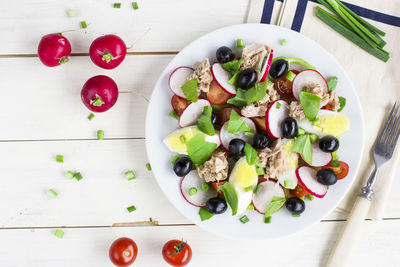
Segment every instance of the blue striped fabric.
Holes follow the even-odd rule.
[[[295,14],[293,20],[292,24],[291,29],[295,31],[300,32],[304,17],[308,2],[308,0],[298,0],[298,1]]]
[[[268,24],[270,24],[275,0],[265,0],[263,10],[261,19],[261,23]]]

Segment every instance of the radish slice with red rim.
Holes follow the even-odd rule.
[[[207,191],[203,191],[201,188],[201,184],[206,181],[202,180],[195,169],[194,171],[189,172],[186,176],[182,178],[180,185],[180,190],[183,197],[187,202],[194,206],[199,207],[205,207],[206,203],[209,198],[216,197],[217,193],[210,185]],[[192,187],[197,189],[197,193],[193,195],[189,195],[189,191]]]
[[[280,184],[285,188],[289,189],[293,189],[297,186],[298,182],[296,171],[295,169],[292,169],[285,172],[277,177]]]
[[[293,94],[296,99],[299,100],[299,97],[300,93],[303,89],[303,87],[307,87],[312,84],[314,84],[320,86],[324,93],[328,94],[328,86],[326,81],[323,77],[318,71],[314,70],[307,69],[298,73],[293,81],[292,88]]]
[[[266,112],[265,119],[266,127],[267,131],[271,137],[276,138],[282,138],[283,136],[282,129],[281,125],[283,120],[289,117],[289,106],[287,102],[283,100],[276,100],[270,104]]]
[[[317,171],[310,167],[304,166],[297,168],[296,173],[297,177],[301,185],[312,195],[319,198],[323,198],[326,195],[327,191],[327,186],[322,184],[317,181]]]
[[[197,102],[193,102],[188,105],[183,111],[179,119],[179,124],[181,128],[188,126],[196,124],[198,119],[202,113],[205,106],[211,106],[211,105],[208,100],[203,99],[199,99]]]
[[[253,136],[251,135],[247,135],[243,132],[239,132],[238,135],[228,132],[228,126],[229,120],[223,124],[223,125],[220,131],[219,135],[221,143],[225,150],[228,150],[230,141],[237,138],[242,140],[250,144],[254,143],[253,142]],[[254,122],[250,119],[242,116],[242,118],[253,130],[255,134],[256,132],[256,127]]]
[[[261,77],[259,80],[260,82],[264,82],[266,79],[268,75],[270,67],[272,63],[273,55],[273,51],[271,48],[271,52],[267,55],[267,59],[265,60],[261,70],[260,73],[263,74],[259,76]]]
[[[263,215],[268,206],[271,202],[274,196],[279,197],[285,198],[285,192],[281,185],[278,183],[274,181],[270,180],[266,180],[258,184],[262,186],[262,187],[258,194],[253,194],[252,201],[255,210]]]
[[[302,158],[304,162],[313,167],[322,167],[326,166],[330,164],[332,160],[332,155],[333,154],[322,151],[319,147],[318,141],[312,143],[312,163],[307,162],[303,156],[301,155]]]
[[[194,70],[192,68],[183,66],[184,67],[179,67],[174,70],[171,74],[169,78],[169,87],[172,92],[177,95],[185,99],[187,99],[186,98],[181,88],[182,85],[186,82],[188,77],[193,74]]]
[[[235,86],[228,83],[232,76],[229,72],[225,71],[220,63],[214,63],[211,68],[211,71],[214,79],[218,85],[219,86],[230,95],[236,95],[236,88]]]

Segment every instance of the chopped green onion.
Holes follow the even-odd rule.
[[[320,119],[319,118],[315,118],[312,122],[313,127],[314,126],[318,126],[320,123]]]
[[[301,128],[298,128],[298,131],[297,136],[304,135],[305,134],[305,130]]]
[[[339,167],[340,165],[340,161],[336,160],[333,160],[331,164],[333,167]]]
[[[134,10],[138,10],[139,8],[137,2],[132,2],[132,6]]]
[[[298,198],[302,199],[300,200],[305,200],[305,196],[303,196]]]
[[[56,155],[56,161],[59,163],[63,163],[64,161],[64,156],[62,155]]]
[[[171,163],[173,164],[180,158],[178,157],[180,156],[176,155],[172,158]]]
[[[115,8],[120,8],[121,7],[121,3],[114,3],[113,6]]]
[[[131,170],[127,171],[124,173],[124,174],[127,179],[127,180],[131,180],[136,178],[136,177],[135,173]]]
[[[277,102],[276,105],[276,109],[280,109],[281,105],[281,103]]]
[[[247,208],[249,210],[254,210],[254,205],[251,203],[250,203]]]
[[[240,221],[244,224],[250,221],[248,217],[246,215],[242,215],[244,216],[240,217]]]
[[[248,192],[253,190],[253,186],[249,186],[243,189],[245,190],[243,191]]]
[[[151,163],[146,163],[146,167],[149,172],[150,170],[151,172],[152,168],[150,164]]]
[[[81,173],[79,172],[78,172],[74,174],[74,179],[75,177],[77,181],[81,181],[79,180],[83,179],[83,177]]]
[[[131,206],[127,208],[128,212],[132,212],[136,210],[136,208],[133,204],[133,206]]]
[[[310,139],[311,143],[314,143],[318,138],[318,136],[314,134],[310,134],[309,137],[310,135]]]
[[[97,133],[97,139],[100,140],[104,140],[104,131],[102,130],[98,130]]]
[[[74,173],[72,171],[68,171],[65,173],[65,177],[69,179],[72,179],[74,177]]]
[[[265,223],[271,223],[271,216],[267,216],[269,217],[265,217],[264,222]]]
[[[256,195],[261,191],[262,187],[262,185],[260,184],[258,184],[255,189],[254,191],[254,195],[255,193]]]
[[[184,135],[180,135],[179,138],[180,141],[183,145],[186,141],[186,139]]]
[[[92,112],[88,117],[88,120],[92,120],[95,116]]]
[[[76,17],[77,15],[77,11],[74,9],[70,9],[70,11],[69,9],[67,13],[68,15],[68,16],[72,18],[72,17]]]
[[[209,187],[209,185],[205,182],[204,181],[201,185],[201,190],[205,192],[208,191]]]
[[[85,21],[81,21],[80,23],[82,28],[84,29],[87,28],[87,25]]]
[[[192,187],[188,190],[188,194],[191,196],[195,195],[197,192],[197,188],[193,187]]]
[[[169,116],[178,120],[180,116],[173,110],[169,113]]]
[[[300,217],[300,214],[292,214],[292,217]]]
[[[290,180],[284,180],[284,187],[288,188],[292,188],[293,186],[293,182]]]
[[[296,74],[295,74],[291,71],[289,71],[286,76],[286,77],[291,83],[293,81],[296,76]]]
[[[63,231],[60,229],[56,229],[56,230],[54,234],[55,236],[61,239],[62,239],[64,235],[64,231]]]
[[[284,39],[282,39],[281,41],[280,39],[280,44],[281,46],[285,46],[287,43],[288,42]]]
[[[237,48],[244,48],[244,43],[242,39],[237,39],[236,44]]]
[[[52,189],[50,189],[47,191],[47,195],[52,198],[53,198],[57,197],[58,193]]]
[[[339,160],[339,156],[337,155],[337,151],[333,151],[335,152],[332,152],[332,160]]]
[[[307,197],[310,201],[314,199],[314,196],[308,193],[307,196]]]

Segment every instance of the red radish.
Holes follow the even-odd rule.
[[[225,71],[220,63],[214,63],[211,68],[211,71],[214,79],[221,88],[229,94],[232,95],[236,95],[236,88],[234,85],[230,85],[228,82],[232,77],[232,76],[229,72]]]
[[[228,132],[228,126],[229,120],[223,124],[223,125],[220,131],[219,136],[221,143],[225,150],[228,150],[229,144],[231,140],[236,138],[241,139],[246,142],[250,144],[254,143],[253,142],[253,136],[246,135],[242,132],[239,132],[238,135]],[[245,117],[241,117],[253,130],[256,134],[256,127],[254,123],[251,119]]]
[[[256,194],[253,193],[252,200],[253,205],[255,210],[260,213],[264,214],[266,209],[271,202],[274,196],[278,197],[285,198],[285,192],[284,190],[280,184],[272,180],[266,180],[258,184],[262,186],[260,191]]]
[[[298,179],[301,185],[312,195],[319,198],[323,198],[326,195],[327,191],[327,186],[319,183],[317,180],[317,171],[310,167],[304,166],[297,168],[296,173]]]
[[[69,61],[68,57],[71,52],[71,47],[70,43],[66,37],[59,33],[53,33],[55,34],[50,34],[43,36],[39,43],[38,48],[38,54],[39,58],[43,64],[49,67],[54,67],[65,63]]]
[[[217,196],[217,192],[211,187],[206,191],[205,192],[201,189],[201,185],[204,181],[204,180],[200,178],[197,171],[193,170],[194,171],[189,172],[186,176],[182,178],[180,185],[180,190],[182,195],[187,202],[194,206],[199,207],[205,207],[207,200],[210,198]],[[197,189],[197,193],[191,196],[189,194],[189,189],[191,188],[195,188]]]
[[[99,75],[91,78],[84,84],[81,93],[81,97],[83,102],[88,109],[94,112],[104,112],[110,109],[116,102],[118,98],[118,88],[116,84],[110,77],[103,75]]]
[[[175,69],[171,74],[169,78],[169,87],[172,92],[176,95],[185,99],[187,99],[186,98],[181,88],[182,85],[186,82],[188,77],[193,74],[194,70],[193,69],[188,67],[183,66]]]
[[[270,104],[266,112],[265,119],[266,128],[269,135],[274,138],[282,138],[283,136],[281,125],[283,120],[288,117],[289,117],[289,106],[287,102],[283,100],[276,100]]]
[[[297,74],[293,81],[292,88],[293,94],[296,99],[299,100],[299,95],[303,88],[313,84],[317,85],[321,87],[324,93],[328,94],[328,86],[326,81],[323,77],[318,71],[314,70],[307,69],[302,71]]]
[[[122,62],[126,55],[127,49],[125,44],[121,38],[115,35],[110,34],[110,35],[101,36],[94,40],[91,45],[89,51],[90,57],[93,63],[102,68],[107,69],[112,69],[118,66]]]
[[[202,113],[205,106],[211,106],[211,105],[208,100],[202,99],[198,99],[198,101],[197,102],[193,102],[186,106],[181,115],[180,114],[179,123],[180,127],[184,127],[196,124],[197,120],[200,116]]]
[[[312,163],[307,162],[304,158],[305,157],[301,156],[305,163],[312,167],[322,167],[326,166],[330,164],[332,160],[332,155],[333,154],[322,151],[319,147],[318,142],[314,142],[312,145]]]
[[[261,70],[260,72],[262,75],[260,80],[258,81],[263,82],[267,79],[267,78],[272,61],[273,57],[273,51],[271,48],[271,51],[268,56],[268,57],[265,61],[264,65],[263,65]]]

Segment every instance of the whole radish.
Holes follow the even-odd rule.
[[[88,109],[94,112],[104,112],[110,109],[116,102],[118,98],[118,88],[116,84],[110,77],[103,75],[99,75],[91,78],[84,84],[81,93],[81,97],[83,102]]]
[[[107,35],[99,37],[92,42],[89,52],[91,60],[98,66],[105,69],[112,69],[118,66],[122,62],[125,57],[127,49],[125,44],[121,38],[115,35]]]
[[[54,67],[69,61],[68,57],[71,52],[71,47],[70,43],[66,37],[59,33],[54,33],[43,36],[39,43],[38,48],[38,54],[40,59],[43,64],[49,67]]]

